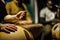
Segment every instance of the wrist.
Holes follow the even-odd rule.
[[[1,30],[1,26],[2,24],[0,22],[0,32]]]
[[[0,23],[0,31],[2,31],[4,29],[3,24]]]

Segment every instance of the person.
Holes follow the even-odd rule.
[[[50,0],[47,4],[47,7],[43,8],[40,12],[41,23],[44,24],[52,24],[52,22],[55,18],[55,14],[56,14],[54,10],[53,12],[52,6],[53,8],[52,4],[53,5],[51,1]]]
[[[4,17],[8,14],[6,13],[5,4],[1,1],[3,0],[0,0],[0,33],[1,31],[9,33],[11,32],[15,32],[17,29],[17,27],[13,24],[6,23],[4,20]]]
[[[49,40],[47,39],[51,40],[51,36],[52,38],[51,33],[51,29],[53,24],[54,18],[55,20],[55,16],[56,14],[54,10],[53,12],[53,5],[52,1],[48,1],[47,4],[47,6],[40,11],[40,20],[41,22],[44,26],[42,31],[41,40],[45,40],[43,39]]]
[[[30,15],[27,9],[26,6],[23,2],[22,0],[13,0],[10,2],[6,4],[6,11],[7,11],[8,15],[11,15],[11,16],[9,16],[10,18],[8,18],[8,16],[5,18],[6,21],[8,21],[8,22],[12,22],[12,23],[18,23],[18,24],[31,24],[32,22]],[[22,17],[22,18],[19,18],[15,16],[15,17],[10,17],[14,15],[17,15],[17,14],[19,15],[19,14],[23,14],[24,16],[22,16],[20,15],[20,17]],[[13,19],[15,18],[15,19],[18,19],[19,21],[17,21],[15,20],[15,21]],[[12,19],[14,22],[8,20],[11,20]],[[20,19],[20,20],[19,19]]]

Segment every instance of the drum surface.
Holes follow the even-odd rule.
[[[54,25],[52,29],[52,34],[53,38],[56,37],[58,39],[60,39],[60,23],[58,23]]]
[[[0,33],[0,40],[27,40],[24,32],[25,29],[21,27],[17,26],[15,27],[17,27],[17,31],[9,33],[1,32]],[[28,33],[29,35],[31,34],[29,33]]]

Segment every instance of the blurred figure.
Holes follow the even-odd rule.
[[[14,24],[5,23],[4,18],[7,14],[6,12],[5,5],[3,0],[0,0],[0,33],[2,31],[10,33],[10,32],[14,32],[18,29],[17,28]]]
[[[12,22],[12,23],[18,23],[18,24],[31,24],[32,22],[29,12],[28,11],[25,4],[23,3],[23,0],[14,0],[6,4],[6,10],[7,10],[8,15],[11,15],[11,16],[9,16],[10,18],[8,18],[8,16],[5,18],[6,21],[8,21],[8,22]],[[12,21],[9,21],[9,20],[12,20]],[[13,15],[14,17],[12,17]],[[14,16],[15,15],[15,16]],[[19,16],[19,17],[18,16]],[[16,20],[15,19],[16,19]],[[15,20],[15,21],[14,20]],[[13,21],[13,22],[12,22]]]
[[[52,25],[55,18],[56,13],[54,13],[56,12],[52,10],[53,5],[52,1],[48,1],[47,4],[47,6],[41,10],[40,15],[40,20],[41,22],[44,26],[42,32],[41,40],[51,40],[51,36],[52,37],[50,32],[51,30],[51,25]]]
[[[41,23],[45,25],[46,24],[52,24],[52,22],[55,18],[55,15],[56,13],[52,11],[52,6],[53,8],[52,3],[53,2],[49,1],[48,0],[47,7],[43,8],[40,13]]]

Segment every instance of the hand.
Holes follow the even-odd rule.
[[[19,20],[16,16],[17,15],[8,15],[4,17],[4,20],[7,22],[15,22]]]
[[[16,14],[16,17],[20,19],[22,19],[24,15],[26,12],[27,11],[20,11],[20,12]]]
[[[17,29],[16,25],[12,24],[1,24],[1,31],[7,32],[8,33],[17,31]]]

